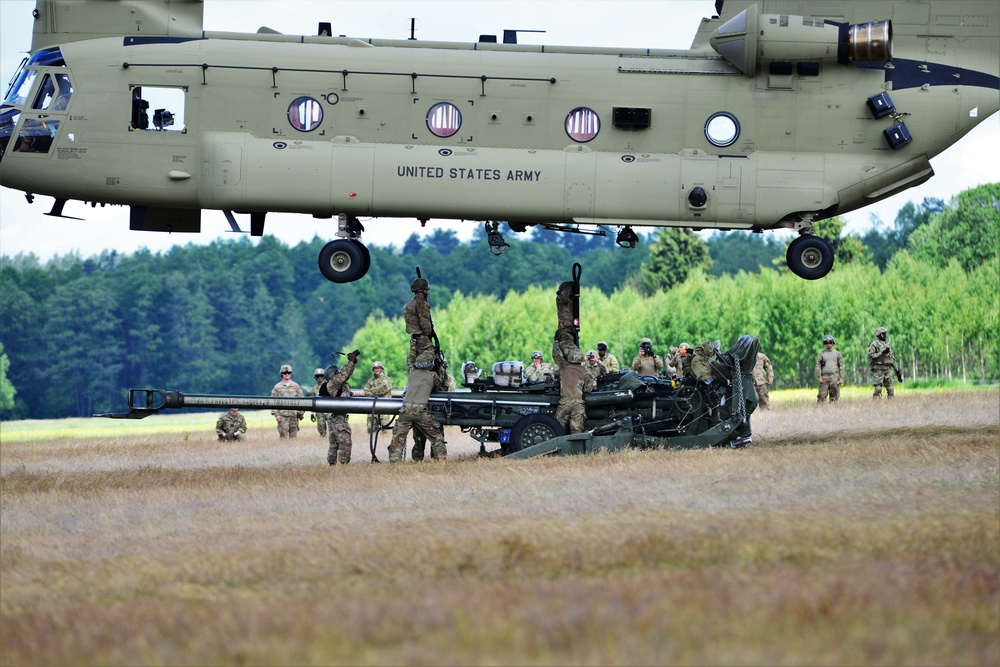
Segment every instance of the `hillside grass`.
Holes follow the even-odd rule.
[[[0,659],[3,665],[100,664],[411,664],[542,664],[993,665],[1000,654],[1000,391],[907,393],[891,401],[846,397],[836,405],[818,406],[807,399],[776,401],[772,410],[754,414],[754,445],[746,450],[641,451],[516,462],[475,457],[478,444],[450,427],[448,462],[368,466],[367,437],[356,423],[353,464],[331,468],[325,464],[326,444],[309,424],[295,441],[279,441],[272,427],[253,429],[247,443],[220,443],[207,431],[32,440],[4,438],[0,446]]]

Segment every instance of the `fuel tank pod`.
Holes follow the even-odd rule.
[[[761,62],[806,62],[835,61],[841,64],[864,63],[884,64],[892,58],[892,30],[890,21],[883,20],[853,25],[804,16],[773,14],[760,14],[756,5],[752,5],[714,31],[710,37],[711,46],[747,76],[755,76]]]

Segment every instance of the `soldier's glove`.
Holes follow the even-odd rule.
[[[891,346],[888,346],[888,344],[883,353],[884,354],[891,354]]]
[[[315,413],[311,413],[311,420],[312,422],[316,422],[317,421],[317,417]]]
[[[351,352],[347,354],[347,357],[350,362],[356,364],[359,357],[361,353],[357,348]]]

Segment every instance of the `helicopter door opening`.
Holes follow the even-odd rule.
[[[133,86],[132,91],[130,130],[186,133],[185,110],[186,88],[179,88],[148,86]]]

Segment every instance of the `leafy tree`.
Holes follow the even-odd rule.
[[[863,243],[871,250],[873,260],[880,269],[884,270],[893,255],[908,246],[909,239],[913,232],[930,221],[933,215],[940,213],[945,209],[943,200],[932,198],[925,198],[920,205],[916,205],[912,202],[907,202],[898,212],[895,219],[894,225],[883,233],[881,220],[877,216],[873,218],[875,225],[862,238]]]
[[[763,267],[773,267],[774,260],[784,256],[784,244],[770,235],[748,233],[744,231],[715,232],[708,238],[707,243],[712,264],[707,273],[718,276],[725,274],[735,274],[741,271],[756,273]]]
[[[4,350],[2,341],[0,344],[0,414],[8,413],[14,408],[14,397],[16,393],[16,389],[8,379],[7,374],[10,363],[8,358]]]
[[[871,262],[871,254],[859,236],[853,233],[844,234],[845,221],[838,216],[819,221],[814,224],[814,233],[830,242],[834,249],[835,267],[841,266],[855,262],[866,263]]]
[[[992,183],[962,192],[941,212],[933,216],[929,223],[917,229],[910,237],[910,248],[916,258],[925,260],[939,267],[946,266],[950,260],[956,260],[967,272],[1000,255],[1000,183]]]
[[[640,283],[645,293],[650,294],[673,287],[684,282],[693,269],[710,267],[712,261],[709,255],[707,246],[704,241],[690,230],[672,227],[665,227],[658,230],[651,245],[649,259],[640,272]]]

